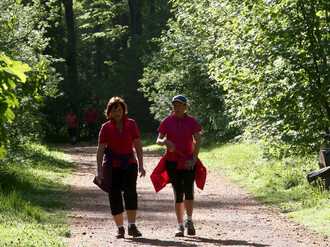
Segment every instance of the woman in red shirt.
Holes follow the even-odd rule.
[[[198,158],[198,154],[201,146],[201,138],[200,134],[201,128],[197,121],[193,117],[186,114],[187,108],[186,98],[181,95],[177,95],[172,100],[172,105],[174,113],[163,120],[158,129],[159,134],[157,140],[158,145],[167,147],[166,152],[153,172],[151,178],[156,191],[157,192],[165,186],[170,181],[174,190],[175,210],[177,218],[178,228],[174,236],[179,237],[184,236],[183,216],[185,207],[187,216],[186,225],[188,235],[195,235],[195,231],[192,218],[194,203],[194,180],[200,189],[204,188],[206,177],[206,169]]]
[[[72,109],[70,109],[69,114],[66,116],[65,121],[67,123],[69,135],[70,136],[70,140],[71,144],[75,144],[76,143],[76,139],[78,126],[78,120],[75,114],[74,114]]]
[[[112,97],[109,102],[105,111],[105,116],[111,120],[103,124],[99,133],[99,142],[97,152],[97,170],[96,181],[103,189],[109,193],[110,208],[115,222],[118,229],[117,238],[124,238],[125,230],[123,224],[123,198],[124,196],[125,206],[128,222],[128,235],[135,237],[143,236],[138,230],[135,223],[136,219],[136,213],[138,208],[136,187],[137,175],[139,169],[140,177],[145,176],[145,171],[143,167],[143,154],[139,131],[134,120],[126,117],[127,107],[123,99],[119,97]],[[136,151],[138,162],[138,166],[133,150],[133,144]]]

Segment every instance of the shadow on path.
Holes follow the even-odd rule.
[[[253,243],[252,243],[242,240],[226,240],[214,239],[199,237],[193,237],[191,238],[180,238],[180,239],[185,241],[186,242],[167,240],[162,240],[143,238],[134,238],[130,239],[132,242],[142,244],[153,246],[191,246],[189,247],[196,246],[201,246],[201,244],[212,244],[222,246],[246,246],[263,247],[270,246],[268,245]]]

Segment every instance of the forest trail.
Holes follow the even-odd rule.
[[[329,241],[321,235],[312,232],[286,218],[279,212],[271,210],[251,197],[247,191],[223,177],[209,171],[206,184],[204,190],[195,189],[195,206],[193,218],[196,230],[196,236],[187,236],[180,238],[175,238],[174,233],[177,227],[173,206],[173,194],[170,184],[158,193],[155,192],[150,179],[150,174],[160,158],[160,154],[149,152],[144,152],[144,162],[147,176],[143,178],[138,178],[137,188],[139,196],[139,208],[137,218],[137,225],[143,236],[139,238],[133,238],[128,236],[126,231],[125,239],[115,239],[116,228],[110,212],[108,195],[92,183],[95,173],[96,155],[96,146],[78,145],[66,147],[66,152],[70,154],[72,161],[76,166],[74,177],[71,182],[73,189],[72,207],[70,217],[72,235],[69,241],[69,246],[75,247],[86,246],[174,246],[253,246],[261,247],[268,246],[309,246],[330,246]],[[125,229],[127,224],[125,215]]]

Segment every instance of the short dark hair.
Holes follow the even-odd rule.
[[[106,111],[105,109],[104,114],[108,120],[109,117],[110,119],[110,113],[112,109],[116,109],[120,103],[121,107],[122,106],[124,114],[127,114],[127,106],[123,99],[121,97],[115,96],[111,98],[108,103],[107,106]]]

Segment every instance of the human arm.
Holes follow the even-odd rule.
[[[140,177],[144,177],[146,174],[146,172],[143,166],[143,152],[141,140],[140,138],[137,138],[133,139],[134,148],[135,148],[138,160],[139,169]]]
[[[186,161],[185,168],[188,170],[192,170],[194,167],[196,163],[198,155],[200,150],[201,144],[201,137],[199,132],[198,132],[194,134],[193,137],[195,141],[194,150],[192,159]]]
[[[165,137],[165,135],[164,135],[160,133],[159,133],[156,143],[156,144],[160,146],[164,146],[165,145],[170,152],[175,152],[175,147],[174,143],[173,143],[170,141],[166,139],[164,139]]]
[[[103,158],[105,150],[106,143],[100,143],[98,144],[97,153],[97,166],[96,179],[99,184],[103,183],[102,182],[103,175],[102,172],[102,166]]]

